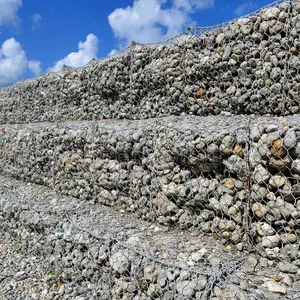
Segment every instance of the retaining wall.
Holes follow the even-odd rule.
[[[33,253],[45,261],[46,271],[51,270],[45,294],[50,299],[86,296],[90,299],[194,299],[216,299],[224,298],[245,299],[283,295],[282,299],[292,299],[299,285],[300,165],[300,117],[299,113],[300,65],[300,2],[294,1],[280,1],[248,16],[219,26],[204,28],[195,27],[164,43],[152,45],[133,44],[118,55],[101,61],[93,61],[85,67],[76,69],[66,68],[57,73],[49,73],[0,90],[0,192],[1,240],[3,244],[20,244],[26,260]],[[9,288],[8,277],[0,278],[0,292],[11,296],[19,287]],[[75,293],[57,292],[58,280],[69,287],[75,285]],[[264,272],[256,275],[254,285],[248,286],[253,279],[248,273],[259,272],[262,267]],[[33,296],[26,290],[22,295],[28,300]],[[203,239],[212,246],[204,251]],[[209,251],[218,253],[218,257],[208,255]],[[230,264],[221,265],[225,256]],[[5,262],[5,272],[12,269]]]
[[[155,221],[161,224],[183,228],[196,228],[203,232],[216,233],[225,244],[230,243],[239,244],[240,248],[249,247],[249,238],[256,249],[265,253],[269,258],[290,259],[297,259],[300,255],[298,241],[299,236],[298,223],[300,218],[299,157],[300,131],[299,116],[283,118],[264,117],[248,119],[244,116],[230,117],[190,117],[171,117],[142,121],[114,121],[62,123],[57,127],[50,124],[6,125],[2,127],[0,164],[2,173],[23,180],[49,186],[59,193],[76,197],[127,211],[149,221]]]
[[[20,279],[25,289],[20,291],[29,298],[44,295],[44,299],[52,299],[56,297],[63,299],[82,295],[90,299],[152,299],[158,297],[171,300],[175,297],[208,297],[211,292],[209,284],[210,267],[204,265],[202,260],[219,262],[222,254],[228,262],[236,260],[239,267],[239,257],[225,252],[213,238],[203,241],[201,236],[184,236],[177,232],[166,232],[162,226],[154,226],[149,223],[131,219],[127,216],[104,208],[99,205],[90,205],[86,202],[82,202],[70,197],[62,197],[58,199],[53,191],[33,185],[29,186],[14,180],[10,181],[0,176],[0,205],[1,230],[14,237],[13,241],[21,241],[17,251],[22,254],[28,256],[33,254],[40,259],[44,259],[44,277],[45,283],[33,289]],[[233,283],[231,294],[241,293]],[[216,255],[209,255],[211,249],[218,249]],[[11,290],[7,295],[14,297]],[[197,252],[202,248],[202,256]]]
[[[77,69],[67,69],[57,73],[49,73],[32,80],[27,80],[0,90],[0,123],[28,123],[33,122],[112,119],[122,118],[133,119],[144,119],[169,115],[192,114],[200,116],[209,115],[218,115],[223,111],[235,114],[264,114],[285,115],[299,113],[300,67],[300,42],[299,38],[300,28],[300,3],[294,0],[290,2],[280,1],[246,17],[218,26],[207,28],[191,28],[173,39],[163,43],[151,45],[134,44],[119,55],[100,61],[93,61],[85,67]]]
[[[165,227],[138,220],[98,205],[92,205],[71,197],[59,196],[52,190],[34,184],[30,185],[0,176],[0,248],[1,274],[0,295],[4,299],[97,299],[105,300],[130,299],[138,300],[157,299],[171,300],[176,299],[221,299],[225,298],[246,299],[278,296],[277,290],[281,291],[282,300],[298,296],[296,289],[300,281],[297,275],[293,275],[293,281],[288,274],[279,273],[271,263],[264,271],[260,270],[269,260],[240,252],[230,251],[212,237],[200,234],[183,234],[177,231],[167,231]],[[275,273],[288,284],[288,288],[281,282],[271,285]]]

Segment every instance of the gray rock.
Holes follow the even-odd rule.
[[[166,274],[167,277],[169,281],[173,281],[180,276],[180,270],[178,269],[169,269]]]
[[[272,71],[270,77],[271,79],[276,80],[281,76],[281,69],[279,68],[276,68],[272,69]]]
[[[279,175],[275,175],[271,177],[269,181],[269,185],[274,188],[278,189],[284,186],[287,182],[287,178],[283,176]]]
[[[196,291],[202,291],[206,288],[207,282],[207,277],[204,276],[199,278],[194,282],[196,283],[195,290]]]
[[[252,166],[254,167],[262,163],[263,159],[262,160],[262,156],[256,148],[251,148],[250,152],[249,153],[249,161],[251,165]]]
[[[196,282],[192,281],[181,281],[183,282],[178,282],[176,285],[176,289],[179,295],[186,296],[186,297],[190,297],[194,295],[196,286],[197,286]]]
[[[280,250],[279,247],[275,247],[273,248],[266,248],[265,251],[266,256],[270,261],[269,260],[269,265],[271,265],[270,262],[272,262],[277,259],[279,259],[280,254]]]
[[[297,242],[297,238],[296,234],[290,233],[283,233],[285,234],[281,234],[280,237],[281,240],[283,244],[292,243],[293,243]]]
[[[283,145],[288,149],[289,149],[295,146],[297,142],[297,138],[294,130],[293,129],[289,129],[286,133],[284,138],[283,141]]]
[[[293,161],[291,166],[291,170],[296,173],[299,174],[300,174],[300,159],[297,159]]]
[[[261,133],[259,130],[258,126],[252,126],[250,129],[250,139],[254,141],[255,142],[256,142],[260,139]]]
[[[243,265],[243,270],[247,273],[255,272],[255,269],[258,263],[258,261],[256,257],[250,256],[245,260],[245,261]]]
[[[279,17],[280,11],[277,7],[272,7],[267,9],[262,13],[262,17],[267,20],[276,19]]]
[[[160,295],[161,291],[161,287],[158,284],[150,283],[149,287],[147,291],[147,295],[150,297],[158,297],[156,296]]]
[[[179,210],[176,204],[169,200],[164,194],[160,193],[159,193],[156,198],[153,199],[152,202],[156,207],[158,207],[159,212],[164,216],[174,213],[177,213]]]
[[[232,154],[233,149],[235,142],[235,138],[232,136],[228,135],[224,137],[220,146],[220,149],[223,154],[228,155]]]
[[[125,251],[118,251],[118,252],[111,256],[109,261],[112,268],[117,272],[121,274],[125,272],[129,269],[130,266],[129,253]]]
[[[278,126],[274,124],[270,124],[266,126],[265,131],[267,133],[275,132],[278,131]],[[277,137],[278,136],[274,137],[277,138]]]
[[[224,160],[226,159],[223,160],[223,164],[227,167],[229,172],[237,174],[243,174],[247,171],[248,167],[247,162],[243,159],[240,157],[236,155],[231,155],[228,159]]]
[[[280,242],[280,237],[278,235],[275,235],[271,236],[263,236],[262,239],[262,246],[268,248],[274,248],[278,246]]]
[[[273,85],[273,87],[272,85],[270,89],[272,93],[279,94],[281,92],[282,86],[280,83],[277,83]],[[274,62],[273,63],[274,65]]]
[[[278,265],[279,270],[284,273],[289,273],[293,274],[297,273],[297,272],[299,268],[293,264],[286,262],[280,262]]]
[[[216,39],[216,43],[221,44],[223,41],[225,37],[225,35],[226,34],[222,33],[218,35]]]
[[[268,259],[263,257],[260,257],[259,261],[259,265],[263,268],[267,268],[268,266]]]
[[[289,153],[290,151],[291,155],[297,158],[300,156],[300,142],[297,142],[295,146],[295,148],[291,149],[290,149]]]
[[[255,167],[254,172],[254,180],[259,184],[268,183],[268,182],[271,177],[270,173],[261,165],[259,165]]]
[[[219,201],[220,206],[223,210],[227,212],[229,207],[232,206],[233,202],[233,197],[230,195],[228,194],[226,194],[222,196]]]
[[[253,192],[254,192],[257,197],[257,198],[262,200],[267,196],[269,192],[267,188],[259,186],[260,185],[254,184],[252,187]]]
[[[275,234],[275,231],[268,223],[264,222],[258,222],[256,227],[257,229],[258,234],[261,236],[271,236]]]

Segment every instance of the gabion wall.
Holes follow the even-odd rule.
[[[299,181],[300,167],[300,136],[299,115],[282,119],[269,117],[251,118],[243,116],[229,117],[191,117],[166,117],[158,120],[128,121],[112,121],[60,123],[59,127],[51,124],[19,125],[6,125],[2,127],[0,165],[3,174],[50,187],[59,193],[102,204],[127,211],[149,221],[154,221],[163,225],[185,229],[196,229],[202,232],[217,234],[224,244],[236,244],[240,250],[252,248],[273,259],[294,260],[300,258],[298,223],[300,219],[300,207],[299,203],[300,189]]]
[[[46,270],[55,270],[44,281],[49,282],[44,295],[46,299],[67,299],[83,295],[92,299],[293,299],[299,295],[300,277],[299,264],[300,214],[300,79],[299,75],[300,59],[300,1],[293,0],[276,2],[248,16],[217,26],[204,28],[194,27],[163,43],[145,45],[134,43],[118,55],[100,61],[94,60],[82,69],[64,68],[61,72],[45,74],[33,80],[27,80],[0,90],[0,217],[0,266],[3,247],[9,243],[19,243],[26,258],[33,254],[44,260]],[[15,255],[9,252],[10,264],[2,273],[14,270]],[[57,282],[69,284],[74,291],[67,294]],[[12,283],[8,282],[4,294],[14,297]],[[29,281],[23,283],[27,290],[25,299],[32,299]],[[0,299],[4,280],[0,273]]]
[[[134,43],[120,54],[111,58],[98,61],[94,60],[84,68],[74,69],[67,68],[60,72],[43,75],[33,80],[27,80],[0,90],[0,123],[22,123],[48,121],[69,121],[125,118],[130,119],[140,119],[170,115],[191,114],[200,116],[215,115],[225,112],[236,114],[260,114],[285,115],[299,113],[300,67],[300,16],[300,4],[298,0],[278,1],[248,16],[217,26],[204,28],[200,27],[190,28],[174,38],[165,42],[156,44],[142,44]]]
[[[124,212],[120,212],[71,197],[59,196],[51,189],[0,176],[0,253],[1,269],[0,296],[4,299],[74,299],[109,300],[192,299],[213,299],[225,297],[235,299],[248,299],[251,295],[259,297],[266,292],[260,284],[250,281],[248,277],[259,264],[257,259],[252,256],[247,259],[241,256],[241,252],[228,252],[214,237],[195,234],[183,234],[177,231],[168,231],[162,226],[130,217]],[[252,278],[259,282],[260,278],[270,278],[275,270],[271,269]]]

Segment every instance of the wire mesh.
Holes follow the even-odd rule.
[[[15,286],[11,289],[0,289],[0,295],[17,290],[20,295],[37,299],[60,297],[64,299],[83,296],[92,299],[270,299],[277,296],[293,299],[299,297],[299,279],[300,159],[299,93],[299,59],[300,1],[278,1],[244,17],[213,27],[192,27],[168,41],[151,44],[133,43],[119,54],[99,61],[95,60],[85,67],[76,69],[66,67],[59,73],[52,73],[0,90],[1,109],[0,148],[0,173],[33,184],[29,185],[0,177],[1,208],[1,240],[6,254],[6,243],[17,249],[11,256],[17,261],[33,255],[44,261],[44,269],[40,270],[42,279],[34,289],[12,276]],[[10,260],[12,267],[27,270],[25,263],[17,266]],[[43,189],[34,184],[47,186],[51,189]],[[28,287],[29,294],[20,285]]]
[[[135,42],[114,56],[99,60],[94,59],[84,68],[73,68],[65,67],[61,72],[45,74],[33,80],[26,80],[15,85],[1,90],[3,104],[1,123],[21,123],[51,121],[110,119],[114,118],[139,119],[169,115],[191,114],[200,116],[226,114],[286,115],[299,113],[299,29],[299,2],[295,0],[289,1],[277,1],[257,11],[243,17],[211,27],[191,27],[169,40],[151,44],[143,44]]]

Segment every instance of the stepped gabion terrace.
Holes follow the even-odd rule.
[[[34,79],[22,81],[0,90],[0,299],[127,299],[139,300],[156,299],[172,300],[195,299],[300,299],[300,9],[300,0],[278,1],[244,17],[213,27],[194,27],[165,42],[150,44],[133,43],[117,55],[101,60],[94,60],[84,67],[75,69],[68,67],[57,73],[48,73]]]

